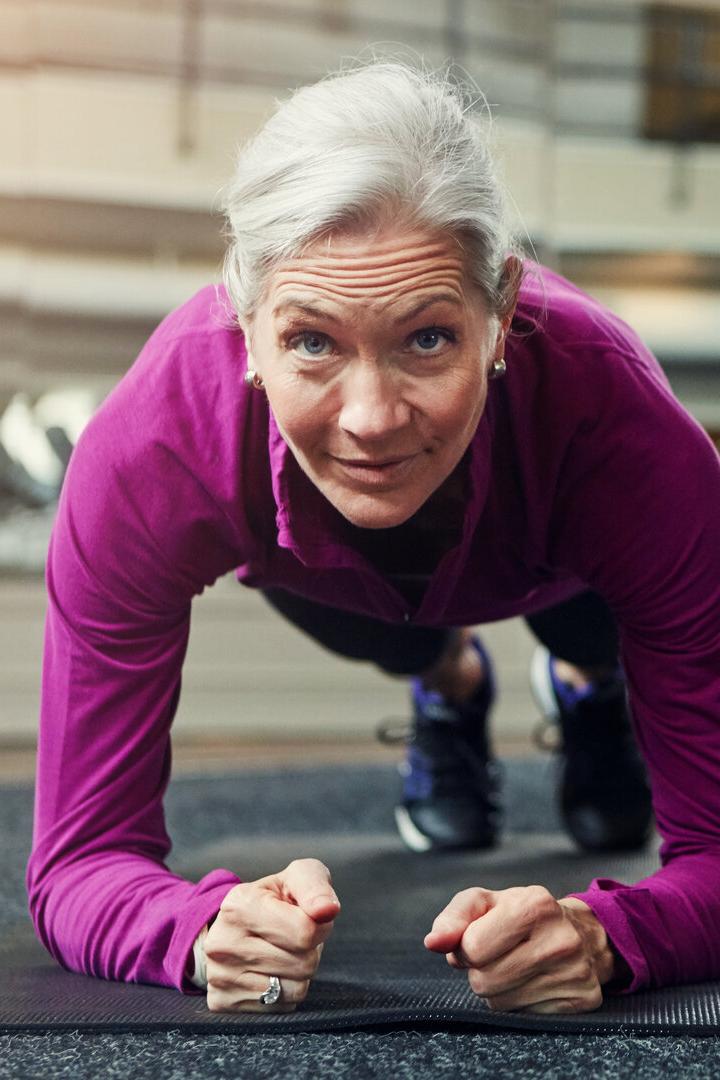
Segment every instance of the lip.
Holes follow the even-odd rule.
[[[335,458],[340,464],[351,467],[372,468],[383,468],[401,463],[415,455],[404,455],[406,456],[383,459],[348,459],[337,457]]]
[[[381,459],[348,459],[334,456],[335,461],[347,475],[358,481],[375,486],[391,483],[402,478],[419,456],[419,452],[404,456]]]

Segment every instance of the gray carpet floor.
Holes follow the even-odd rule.
[[[710,1078],[720,1076],[720,1036],[701,1038],[554,1035],[415,1030],[331,1034],[225,1035],[189,1035],[179,1031],[142,1035],[93,1035],[80,1032],[40,1035],[0,1035],[0,1078],[106,1078],[265,1077],[452,1077],[653,1078],[662,1076]],[[178,866],[187,860],[195,845],[237,837],[238,820],[251,835],[297,834],[387,831],[398,780],[391,768],[336,767],[331,770],[296,769],[288,773],[175,780],[168,796],[168,818]],[[0,789],[0,852],[4,869],[0,884],[0,932],[15,923],[24,910],[23,873],[30,835],[32,796],[29,787],[10,786]],[[507,825],[511,831],[546,832],[557,827],[552,795],[553,771],[550,765],[511,761],[506,766]],[[324,795],[322,803],[311,795],[321,778]]]

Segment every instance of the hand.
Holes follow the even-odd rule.
[[[494,892],[483,888],[471,888],[457,894],[437,917],[424,943],[429,950],[445,953],[451,966],[468,970],[470,989],[483,998],[492,1011],[522,1011],[538,1013],[570,1013],[597,1009],[602,1002],[601,986],[612,979],[614,972],[614,957],[605,931],[587,904],[575,898],[556,899],[542,886],[531,886]]]
[[[208,985],[207,1002],[210,1011],[291,1011],[306,997],[311,979],[318,967],[324,943],[332,932],[334,919],[340,910],[340,904],[333,890],[329,870],[316,859],[294,860],[280,873],[233,887],[224,898],[218,915],[205,940]],[[267,989],[271,975],[281,980],[282,996],[275,1006],[262,1006],[258,998]]]

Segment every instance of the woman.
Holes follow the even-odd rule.
[[[493,694],[489,657],[464,627],[524,613],[549,649],[536,666],[536,682],[562,717],[566,759],[563,804],[567,826],[586,848],[642,844],[647,832],[648,802],[625,726],[623,670],[663,837],[662,870],[632,888],[601,878],[577,896],[557,899],[537,886],[493,892],[477,886],[447,899],[424,943],[466,971],[471,987],[495,1008],[556,1012],[595,1008],[606,985],[628,990],[720,975],[720,471],[713,445],[676,403],[656,362],[627,327],[557,275],[522,265],[513,254],[483,126],[457,88],[397,64],[373,64],[297,92],[243,152],[226,201],[231,230],[226,293],[208,288],[168,317],[86,430],[77,448],[65,486],[48,562],[49,599],[35,840],[28,876],[31,908],[39,937],[63,965],[101,977],[207,989],[210,1009],[293,1008],[305,995],[339,908],[326,867],[303,858],[268,878],[245,884],[221,869],[192,884],[167,872],[162,800],[169,773],[169,729],[178,700],[192,598],[231,568],[320,641],[415,676],[417,736],[399,820],[411,846],[486,845],[494,841],[496,800],[483,723]],[[630,794],[610,787],[615,766]]]

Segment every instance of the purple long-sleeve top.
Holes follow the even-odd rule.
[[[353,545],[344,520],[302,473],[275,426],[265,395],[245,386],[246,352],[223,291],[209,286],[165,319],[84,432],[75,450],[62,494],[47,565],[48,594],[34,845],[28,871],[30,907],[38,935],[58,962],[73,970],[112,979],[171,985],[188,991],[193,940],[239,878],[219,868],[194,884],[171,873],[164,863],[170,847],[161,805],[170,769],[170,726],[177,706],[193,598],[232,568],[246,586],[281,586],[310,598],[387,620],[437,626],[472,625],[538,610],[590,587],[605,597],[620,625],[622,655],[638,739],[651,775],[656,817],[662,837],[661,870],[633,886],[599,878],[578,895],[591,906],[632,971],[631,989],[720,977],[720,464],[713,444],[675,400],[655,359],[627,326],[562,278],[530,268],[506,350],[508,376],[490,384],[487,405],[467,454],[469,481],[462,536],[439,562],[417,610]]]

